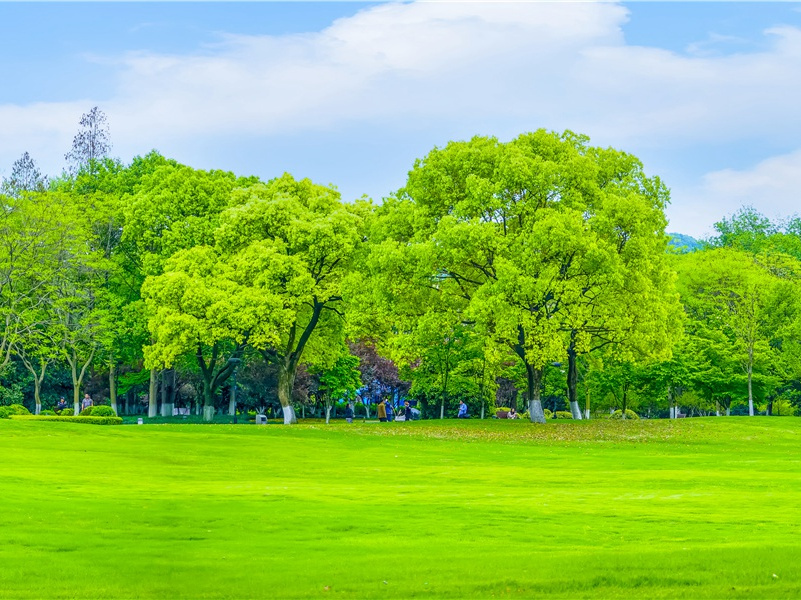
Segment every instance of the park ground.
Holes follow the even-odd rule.
[[[104,426],[0,420],[0,598],[553,598],[797,598],[801,593],[801,515],[801,419],[776,417],[628,421],[554,422],[543,426],[524,422],[496,421],[271,425],[203,425],[185,424]]]

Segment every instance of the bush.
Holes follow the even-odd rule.
[[[0,418],[8,418],[13,415],[31,415],[30,411],[21,404],[13,404],[6,406],[0,406]]]
[[[546,419],[550,419],[554,418],[553,416],[553,412],[549,409],[545,408],[544,411],[544,415]]]
[[[60,413],[60,416],[73,416],[74,414],[74,409],[72,408],[65,408],[67,409],[63,409]]]
[[[124,420],[120,417],[109,417],[87,416],[80,415],[78,416],[67,416],[61,415],[53,416],[29,415],[14,415],[10,418],[17,420],[58,421],[78,423],[102,425],[121,425]]]
[[[49,409],[45,409],[40,412],[40,415],[45,416],[56,416],[57,413],[54,411]]]
[[[572,419],[573,417],[571,412],[565,411],[556,411],[556,413],[554,413],[554,418],[559,419]]]
[[[91,407],[91,416],[100,417],[117,416],[113,409],[109,406],[105,405],[100,405]]]
[[[80,411],[80,415],[85,416],[91,416],[93,412],[94,407],[93,406],[89,406],[89,407],[84,408]]]
[[[639,419],[639,415],[631,409],[626,409],[625,414],[625,419],[637,420]],[[611,414],[609,418],[612,419],[621,419],[623,418],[621,410],[617,410]]]

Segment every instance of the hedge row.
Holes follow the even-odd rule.
[[[42,415],[37,416],[33,415],[11,415],[10,418],[16,420],[58,421],[102,425],[121,425],[123,421],[122,417],[72,416],[66,416],[60,415],[56,416]]]

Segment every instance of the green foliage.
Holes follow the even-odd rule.
[[[573,417],[571,412],[567,411],[555,411],[557,412],[553,413],[553,418],[558,419],[572,419]]]
[[[554,418],[554,413],[549,409],[545,408],[544,411],[544,415],[546,419],[550,419]],[[525,413],[525,418],[528,418],[528,412]],[[521,418],[523,418],[523,416],[521,413]]]
[[[628,419],[635,420],[639,420],[639,415],[631,409],[626,409],[625,414],[625,419],[630,420]],[[623,411],[617,410],[610,414],[609,418],[618,420],[623,419]]]
[[[57,416],[57,413],[54,411],[49,409],[45,409],[40,412],[40,415],[45,416]]]
[[[74,409],[72,408],[66,408],[59,412],[60,416],[73,416],[74,414]]]
[[[91,408],[91,416],[100,417],[113,416],[117,416],[113,409],[109,406],[105,405],[97,405],[92,407]]]
[[[54,416],[44,415],[14,415],[9,418],[20,420],[53,421],[100,425],[121,425],[123,421],[122,417],[112,416],[86,416],[82,415],[74,416],[68,416],[63,414]]]

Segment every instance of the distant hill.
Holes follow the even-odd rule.
[[[677,233],[669,233],[666,235],[670,236],[669,244],[681,252],[692,252],[701,248],[702,244],[694,238],[688,235]]]

